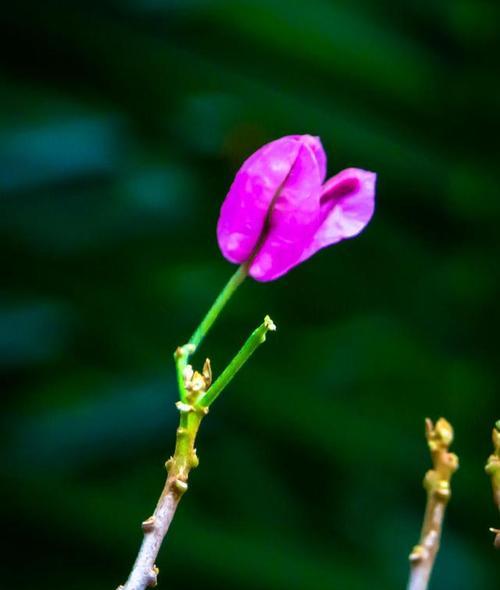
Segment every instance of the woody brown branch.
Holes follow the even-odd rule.
[[[432,460],[433,468],[426,473],[423,484],[427,492],[427,500],[424,519],[419,543],[414,547],[409,557],[411,568],[408,590],[425,590],[428,585],[432,570],[439,548],[446,506],[451,496],[450,480],[453,474],[458,468],[458,459],[456,455],[448,450],[453,438],[453,429],[449,422],[441,417],[434,426],[430,419],[426,419],[426,437]]]
[[[163,540],[168,530],[182,495],[188,490],[188,478],[190,470],[198,466],[198,458],[196,454],[195,443],[197,433],[201,422],[208,409],[198,409],[193,405],[197,395],[204,392],[210,385],[212,379],[210,362],[207,358],[201,374],[193,370],[189,364],[185,367],[183,376],[185,389],[187,393],[187,403],[179,402],[176,405],[180,413],[180,423],[177,430],[175,451],[173,456],[166,462],[168,476],[162,493],[153,514],[142,523],[142,528],[144,535],[142,543],[134,565],[127,581],[124,586],[119,586],[118,590],[144,590],[148,587],[153,587],[157,585],[157,577],[159,570],[155,562]]]

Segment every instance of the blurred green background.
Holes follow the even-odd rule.
[[[215,405],[198,438],[199,464],[159,557],[160,587],[255,590],[402,589],[407,579],[407,555],[418,537],[425,499],[420,482],[430,463],[423,435],[424,417],[446,416],[456,428],[455,450],[461,457],[432,588],[436,590],[498,589],[498,558],[486,527],[499,524],[483,467],[490,448],[490,428],[500,416],[498,361],[499,214],[498,181],[500,81],[497,65],[499,5],[480,1],[273,0],[42,2],[17,0],[3,7],[0,25],[0,224],[3,289],[0,301],[0,361],[4,378],[1,515],[7,543],[2,588],[110,589],[125,581],[141,539],[140,522],[152,512],[165,477],[163,463],[172,451],[177,420],[173,349],[185,341],[234,269],[220,254],[214,236],[219,207],[242,160],[263,143],[290,132],[320,134],[329,156],[329,174],[351,165],[379,172],[376,214],[366,233],[322,252],[274,284],[245,283],[213,329],[196,361],[210,355],[215,372],[219,371],[267,312],[279,327]]]

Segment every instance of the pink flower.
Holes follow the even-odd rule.
[[[356,168],[347,168],[325,182],[326,170],[326,156],[319,138],[308,135],[294,135],[281,138],[263,146],[247,159],[239,170],[222,206],[217,228],[218,244],[225,258],[234,263],[249,265],[249,274],[258,281],[269,281],[278,278],[322,248],[359,234],[372,217],[374,206],[376,174]]]

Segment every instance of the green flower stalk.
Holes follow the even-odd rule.
[[[493,497],[494,502],[498,510],[500,511],[500,420],[498,420],[492,432],[492,437],[494,452],[489,457],[485,469],[486,473],[490,476],[492,485]],[[494,544],[495,548],[500,549],[500,529],[494,528],[490,528],[490,531],[495,534]]]
[[[144,538],[134,566],[123,590],[140,590],[156,585],[158,570],[154,562],[181,497],[187,489],[189,473],[198,463],[195,445],[197,432],[204,417],[213,403],[255,351],[265,340],[267,332],[277,329],[269,317],[254,331],[228,366],[213,383],[210,362],[207,358],[201,372],[194,370],[189,361],[231,297],[247,275],[258,281],[272,281],[285,274],[321,249],[358,235],[366,226],[374,213],[376,174],[357,168],[346,169],[326,181],[326,155],[319,139],[310,135],[292,135],[277,140],[262,147],[243,163],[222,206],[217,227],[217,236],[221,252],[228,261],[241,265],[224,288],[188,342],[174,352],[179,392],[178,407],[180,418],[174,454],[167,462],[168,478],[153,515],[143,522]]]
[[[178,347],[174,354],[177,371],[179,390],[179,400],[176,404],[180,416],[174,453],[166,463],[168,474],[165,485],[153,514],[142,523],[144,538],[134,565],[125,585],[118,588],[122,590],[143,590],[148,587],[156,587],[159,570],[155,563],[159,550],[173,518],[179,502],[188,487],[189,472],[199,464],[195,444],[200,424],[214,401],[260,345],[265,341],[267,332],[277,329],[268,315],[262,324],[253,332],[227,367],[213,384],[210,360],[206,358],[201,372],[196,371],[188,362],[189,358],[195,351],[236,289],[246,276],[246,267],[240,267],[217,298],[215,302],[187,344]]]
[[[184,381],[184,371],[188,363],[189,358],[196,350],[216,320],[221,311],[239,286],[247,276],[248,270],[246,265],[241,265],[233,275],[217,297],[213,304],[191,337],[187,344],[177,349],[174,355],[176,364],[178,384],[181,400],[186,401],[186,391]]]

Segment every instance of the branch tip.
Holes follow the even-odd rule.
[[[425,418],[425,434],[433,465],[432,469],[428,470],[424,478],[424,487],[427,492],[427,501],[425,515],[419,543],[412,550],[409,557],[411,568],[408,590],[426,590],[439,547],[446,505],[451,497],[450,479],[458,467],[458,457],[453,453],[449,452],[449,447],[453,440],[454,435],[452,426],[446,419],[441,418],[434,424],[431,419]]]
[[[248,338],[240,350],[225,369],[209,387],[196,397],[194,404],[196,410],[201,410],[210,406],[220,394],[241,368],[248,360],[259,346],[265,342],[267,331],[276,331],[276,326],[269,316],[266,315],[262,324],[257,327]],[[210,362],[207,358],[204,368],[211,380]]]
[[[277,327],[276,326],[272,320],[269,315],[266,315],[264,319],[264,325],[267,330],[272,331],[276,331]]]

